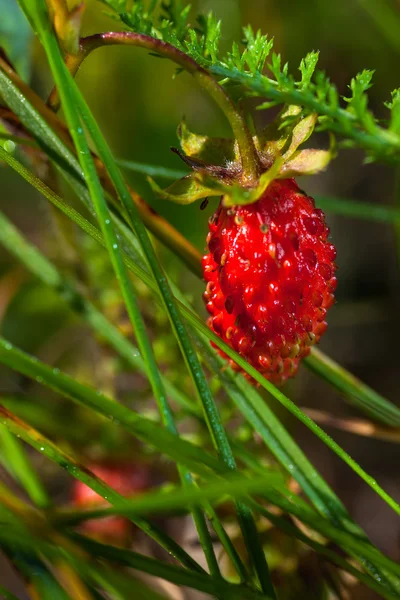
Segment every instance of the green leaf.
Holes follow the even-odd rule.
[[[306,89],[310,86],[311,80],[315,70],[319,57],[319,52],[309,52],[305,58],[301,60],[299,69],[301,73],[301,81],[299,85],[299,89]]]

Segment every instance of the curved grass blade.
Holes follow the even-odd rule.
[[[358,219],[392,224],[400,221],[400,209],[390,206],[384,206],[374,203],[361,201],[343,197],[325,196],[316,195],[314,198],[318,206],[328,213]],[[183,178],[189,172],[165,167],[159,165],[149,164],[133,161],[126,159],[116,159],[116,164],[126,170],[152,177],[158,177],[171,180]],[[6,132],[0,133],[0,139],[8,140],[20,145],[25,145],[35,147],[38,145],[35,140],[12,135]]]
[[[294,516],[312,529],[335,542],[351,554],[356,555],[361,553],[381,567],[387,569],[394,576],[400,576],[400,566],[382,554],[362,537],[347,532],[341,531],[333,524],[316,514],[314,510],[304,504],[293,502],[289,492],[287,498],[272,486],[266,476],[242,476],[234,475],[225,480],[209,480],[202,489],[181,489],[168,492],[149,492],[140,497],[130,499],[130,504],[128,508],[121,508],[117,506],[110,508],[76,511],[64,511],[55,515],[55,523],[70,526],[85,520],[120,514],[141,515],[163,513],[179,509],[187,511],[189,506],[193,503],[200,503],[207,499],[216,503],[226,502],[227,498],[235,496],[246,497],[245,502],[252,506],[254,510],[263,514],[266,510],[264,506],[247,496],[253,494],[278,507],[284,512]]]
[[[6,428],[0,426],[0,447],[2,451],[3,464],[6,468],[16,479],[20,483],[36,506],[44,509],[49,507],[51,503],[48,495],[44,487],[32,465],[20,443]]]
[[[105,545],[79,535],[74,535],[73,539],[77,542],[85,549],[89,551],[91,555],[98,556],[165,580],[180,586],[191,588],[209,594],[215,594],[222,597],[224,593],[226,598],[236,598],[239,600],[242,598],[257,598],[262,596],[242,586],[229,584],[222,580],[213,580],[205,575],[191,572],[178,566],[167,564],[153,558],[145,556],[133,551],[120,549],[109,545]]]
[[[394,405],[350,373],[343,369],[340,365],[316,348],[313,348],[311,353],[306,359],[307,366],[321,377],[333,385],[347,397],[348,401],[373,418],[387,425],[394,427],[400,426],[400,413],[399,408]]]
[[[315,198],[317,205],[329,213],[335,214],[357,219],[374,221],[389,224],[398,223],[400,220],[400,209],[389,206],[384,206],[372,203],[353,200],[353,199],[324,196],[317,195]]]
[[[156,448],[161,452],[172,458],[179,464],[184,464],[195,473],[208,475],[210,469],[218,473],[226,473],[227,469],[222,463],[198,447],[181,439],[150,420],[141,416],[90,387],[81,384],[56,368],[52,368],[16,348],[9,342],[0,337],[0,363],[20,372],[53,389],[74,401],[90,408],[103,415],[113,422],[117,422],[133,435]]]

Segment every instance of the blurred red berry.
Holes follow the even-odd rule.
[[[91,471],[121,495],[128,497],[142,492],[150,486],[150,476],[147,468],[142,466],[118,463],[96,464],[87,465]],[[99,540],[119,545],[127,545],[132,532],[132,523],[123,517],[111,516],[101,519],[95,519],[84,522],[81,526],[81,531],[86,534]],[[98,508],[110,506],[108,502],[82,482],[75,480],[72,494],[74,506],[78,508]]]

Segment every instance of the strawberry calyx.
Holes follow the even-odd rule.
[[[290,106],[285,108],[265,130],[252,138],[254,144],[259,165],[259,176],[257,181],[247,179],[242,167],[238,144],[235,140],[224,138],[214,138],[190,132],[184,120],[179,127],[178,134],[182,150],[171,148],[193,171],[175,182],[163,191],[150,177],[149,183],[159,196],[174,202],[185,205],[212,196],[221,196],[223,206],[230,206],[251,204],[257,201],[275,179],[285,179],[314,174],[324,170],[335,154],[333,137],[329,149],[299,149],[310,138],[317,121],[317,116],[314,112],[304,117],[301,110],[298,106]]]

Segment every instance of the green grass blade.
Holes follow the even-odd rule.
[[[0,426],[0,446],[3,457],[3,463],[6,468],[24,488],[34,504],[39,507],[44,509],[49,507],[51,503],[48,495],[44,487],[18,439],[4,427]]]
[[[118,238],[113,226],[111,216],[83,131],[78,115],[74,110],[68,112],[68,101],[65,114],[70,123],[72,135],[78,152],[83,173],[88,186],[100,226],[121,290],[146,369],[163,421],[170,432],[177,433],[169,406],[163,384],[154,356],[151,344],[146,332],[145,325],[141,315],[132,284],[130,280],[120,252]],[[218,575],[218,565],[214,554],[213,547],[204,517],[196,508],[194,516],[195,521],[210,569]],[[56,43],[49,55],[50,63],[57,64],[58,48]],[[55,40],[44,31],[42,36],[42,40],[47,40],[51,43]],[[192,475],[188,473],[181,473],[190,485]],[[64,91],[68,98],[68,84]],[[69,157],[69,153],[65,152],[64,157]],[[52,145],[57,140],[50,139]],[[39,31],[41,23],[39,18],[38,25]],[[34,21],[36,15],[32,15]]]
[[[189,170],[181,170],[169,168],[157,165],[152,165],[134,161],[123,159],[116,159],[115,161],[117,165],[124,169],[128,170],[148,176],[155,177],[159,177],[167,179],[178,179],[184,177],[185,175],[189,174]]]
[[[344,369],[337,363],[316,348],[313,348],[310,355],[305,359],[308,367],[322,378],[329,382],[346,396],[349,402],[374,419],[392,427],[396,427],[400,426],[400,409],[394,405]]]
[[[399,30],[400,24],[399,15],[396,7],[386,0],[358,0],[358,2],[362,8],[370,17],[373,21],[377,29],[381,32],[383,36],[392,47],[394,51],[400,53],[400,45]]]
[[[188,310],[186,313],[189,322],[200,332],[205,335],[211,340],[267,391],[291,413],[315,434],[327,446],[336,454],[372,488],[397,514],[400,514],[400,505],[386,492],[382,489],[374,479],[359,466],[357,462],[353,459],[327,434],[306,415],[288,398],[277,388],[258,373],[259,372],[227,345],[213,332],[207,329],[197,316]]]
[[[37,359],[16,348],[9,342],[0,337],[0,362],[53,389],[76,402],[92,409],[114,422],[118,423],[133,435],[156,448],[179,463],[184,464],[195,473],[209,475],[209,468],[218,473],[226,473],[227,469],[222,463],[198,447],[179,438],[151,420],[141,416],[90,387],[81,384],[58,369],[49,367]]]
[[[204,576],[192,573],[178,567],[168,565],[128,550],[121,549],[105,545],[81,536],[74,536],[74,540],[78,542],[93,555],[108,559],[116,563],[134,568],[154,576],[159,577],[176,584],[205,592],[211,592],[211,585],[207,585]],[[388,600],[396,600],[399,596],[391,594],[371,577],[359,570],[337,553],[306,535],[286,518],[276,516],[265,510],[265,517],[292,538],[295,537],[310,547],[333,564],[346,571],[358,580]],[[229,591],[230,594],[239,593],[234,587],[234,591]]]
[[[242,586],[229,584],[222,580],[214,580],[204,574],[194,573],[180,567],[168,564],[155,559],[137,553],[133,551],[120,549],[109,545],[105,545],[82,536],[74,535],[73,539],[81,545],[93,555],[127,566],[156,577],[161,578],[177,585],[195,589],[204,593],[211,594],[216,594],[221,597],[241,599],[247,597],[259,598],[261,595]]]
[[[142,515],[162,513],[179,509],[187,510],[192,503],[202,503],[205,499],[218,503],[226,501],[227,497],[237,496],[246,497],[246,501],[255,511],[265,514],[264,506],[248,498],[248,494],[256,494],[285,512],[296,517],[309,527],[335,542],[345,550],[354,555],[363,554],[382,568],[387,569],[394,576],[400,576],[400,565],[385,556],[363,538],[353,533],[341,531],[333,524],[316,514],[314,510],[305,504],[297,503],[289,493],[287,498],[273,487],[266,476],[242,476],[234,475],[225,481],[217,480],[211,481],[201,489],[181,489],[168,492],[149,492],[140,497],[132,498],[128,508],[114,507],[110,509],[99,509],[76,511],[64,511],[55,515],[55,523],[62,525],[68,525],[75,524],[87,519],[93,519],[118,514]]]
[[[400,219],[400,210],[390,206],[384,206],[376,204],[353,200],[353,199],[322,196],[317,195],[315,199],[318,206],[328,213],[364,220],[368,220],[391,224],[398,222]]]
[[[1,584],[0,585],[0,594],[3,596],[4,600],[21,600],[18,597],[9,591]]]
[[[368,202],[364,202],[345,197],[323,196],[317,195],[315,198],[317,205],[330,214],[335,214],[352,218],[391,224],[400,221],[400,210],[395,207],[381,205]],[[174,169],[165,167],[158,165],[149,164],[123,159],[116,159],[116,164],[124,169],[148,176],[153,177],[158,177],[172,180],[181,178],[188,174],[188,171]],[[37,144],[35,140],[14,136],[8,133],[0,133],[0,139],[12,141],[16,144],[35,147]]]

